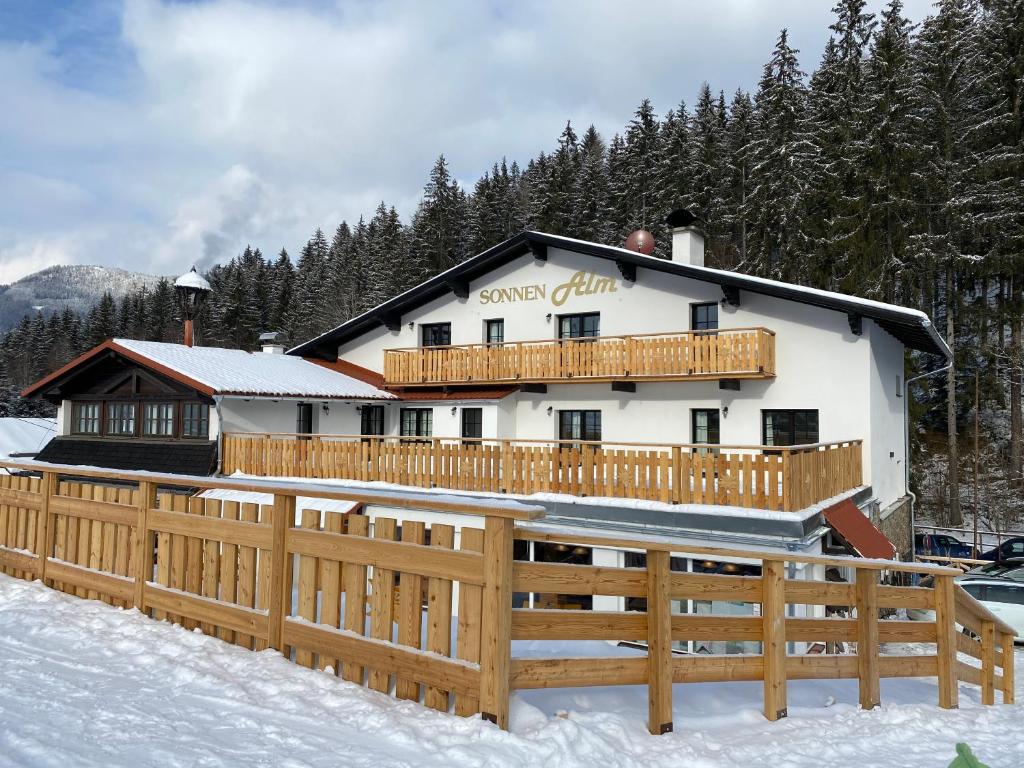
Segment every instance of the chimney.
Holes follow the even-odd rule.
[[[666,223],[671,227],[672,235],[671,262],[701,267],[704,267],[704,236],[698,224],[699,219],[687,209],[676,209],[666,219]]]
[[[192,347],[194,342],[194,320],[211,289],[210,284],[196,270],[194,265],[191,270],[178,278],[174,285],[184,322],[183,339],[185,346]]]
[[[285,350],[285,345],[279,338],[280,333],[274,332],[266,332],[259,335],[259,340],[263,353],[270,354],[284,354]]]

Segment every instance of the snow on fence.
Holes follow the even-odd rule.
[[[355,435],[302,435],[291,433],[229,433],[224,436],[222,467],[224,474],[378,481],[413,486],[513,494],[551,493],[635,499],[675,503],[712,504],[778,511],[797,511],[862,485],[862,440],[783,447],[634,444],[577,441],[471,440],[460,438],[404,438]]]
[[[139,610],[251,649],[274,648],[305,667],[329,668],[347,680],[458,715],[480,714],[506,728],[511,690],[544,687],[648,685],[650,732],[671,731],[673,683],[737,680],[764,681],[764,715],[773,720],[787,713],[787,679],[857,678],[863,707],[878,705],[880,677],[938,676],[939,706],[957,707],[959,681],[981,686],[985,704],[1013,699],[1013,630],[953,583],[958,571],[939,566],[686,546],[687,555],[761,562],[761,577],[672,572],[672,542],[555,533],[515,523],[540,518],[540,509],[513,502],[466,503],[448,498],[362,492],[268,481],[243,481],[1,462],[0,466],[36,474],[0,475],[0,568],[9,575],[37,579],[63,592]],[[514,561],[514,539],[643,550],[645,567],[623,568]],[[595,640],[641,640],[647,656],[594,658],[512,658],[513,640]],[[646,600],[643,612],[512,608],[513,592],[624,596]],[[760,616],[672,615],[672,600],[720,600],[760,604]],[[676,655],[671,643],[688,639],[760,642],[762,653],[741,655]],[[367,503],[398,509],[419,507],[452,514],[452,524],[431,525],[379,515],[371,524],[360,505]],[[853,568],[854,584],[786,579],[786,562]],[[213,488],[273,494],[270,506],[204,499],[190,493]],[[786,612],[790,604],[848,606],[850,615],[840,618],[792,618]],[[883,571],[928,573],[935,587],[896,587],[878,583]],[[857,654],[796,654],[787,643],[855,643]],[[299,497],[354,501],[352,513],[295,508]],[[933,609],[935,621],[880,620],[881,609]],[[881,644],[891,642],[933,643],[935,652],[925,655],[889,655]],[[484,528],[457,526],[463,514]],[[456,583],[458,622],[453,629],[451,618]]]

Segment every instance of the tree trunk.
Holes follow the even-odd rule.
[[[1024,468],[1022,464],[1022,421],[1022,379],[1024,375],[1024,352],[1022,348],[1022,324],[1024,324],[1024,312],[1022,306],[1024,289],[1020,275],[1013,275],[1012,280],[1012,297],[1010,317],[1010,363],[1009,367],[1010,377],[1009,395],[1010,403],[1010,466],[1012,482],[1018,486],[1024,485],[1022,475]]]
[[[956,404],[956,368],[955,363],[947,371],[947,434],[948,456],[949,518],[949,524],[957,528],[964,523],[960,506],[958,460]],[[949,263],[946,274],[946,339],[951,351],[955,352],[954,341],[954,309],[955,299],[953,266]]]

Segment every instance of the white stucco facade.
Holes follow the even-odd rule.
[[[623,280],[614,262],[563,249],[549,247],[546,261],[536,260],[528,253],[472,282],[466,300],[450,294],[403,314],[397,332],[380,326],[338,347],[338,358],[381,372],[385,349],[418,346],[423,324],[451,323],[451,344],[478,344],[484,340],[485,320],[503,319],[505,342],[557,339],[559,314],[599,313],[601,336],[689,331],[692,303],[717,302],[719,330],[763,327],[775,332],[776,378],[742,381],[738,391],[720,389],[718,381],[636,382],[636,393],[613,392],[609,383],[548,384],[546,393],[515,392],[496,402],[392,403],[386,407],[395,414],[402,407],[434,407],[433,436],[460,437],[458,410],[468,406],[484,408],[484,438],[557,439],[559,409],[601,410],[602,440],[629,443],[690,443],[692,409],[719,409],[721,445],[761,445],[764,410],[817,410],[820,442],[863,439],[864,478],[882,507],[905,495],[903,382],[904,346],[869,318],[864,320],[861,336],[852,332],[846,313],[744,290],[737,308],[722,301],[722,289],[713,283],[641,268],[634,283]],[[560,289],[582,272],[599,291],[586,296]],[[398,419],[389,414],[387,434],[398,434]]]

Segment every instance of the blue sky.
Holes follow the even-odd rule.
[[[553,145],[568,118],[581,130],[593,122],[607,138],[625,124],[642,97],[650,97],[660,115],[683,99],[692,104],[703,80],[717,89],[754,88],[780,28],[788,26],[805,70],[813,70],[827,39],[830,0],[716,1],[521,0],[516,2],[370,0],[269,2],[265,0],[92,0],[6,0],[0,4],[0,61],[4,106],[0,116],[0,284],[54,263],[102,263],[168,275],[229,258],[250,242],[272,253],[285,246],[294,254],[318,225],[330,231],[344,218],[354,220],[384,199],[408,217],[437,154],[446,154],[457,177],[468,185],[502,155],[522,162]],[[928,0],[907,0],[907,15],[918,21],[928,12]]]

